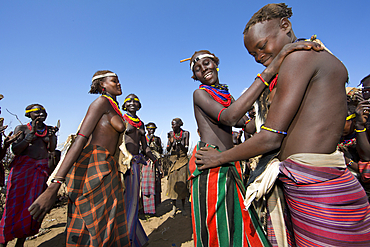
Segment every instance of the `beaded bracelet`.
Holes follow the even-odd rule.
[[[79,135],[87,139],[89,138],[84,135],[78,132],[77,136],[78,135]]]
[[[269,85],[262,77],[260,73],[258,73],[257,76],[268,88],[269,86]]]
[[[61,184],[64,182],[54,179],[55,178],[51,179],[51,183],[57,183]]]
[[[280,131],[276,130],[266,127],[263,125],[262,124],[261,129],[262,129],[275,133],[286,135],[288,133],[284,131]]]
[[[355,162],[353,160],[349,160],[351,161],[346,165],[349,166],[353,166],[351,165]]]
[[[368,129],[365,128],[361,130],[359,130],[355,129],[355,132],[360,133],[360,132],[364,132]]]
[[[221,113],[227,108],[222,108],[224,109],[221,109],[218,115],[217,121],[219,122],[220,120]]]

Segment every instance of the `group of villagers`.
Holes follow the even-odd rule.
[[[174,153],[174,166],[169,169],[169,197],[174,200],[187,198],[186,184],[189,180],[194,246],[370,246],[370,207],[364,187],[370,179],[369,109],[370,78],[366,77],[362,82],[362,93],[345,89],[348,73],[342,62],[316,40],[297,39],[289,19],[293,12],[285,3],[266,5],[254,14],[243,31],[245,47],[258,63],[266,67],[255,79],[251,86],[236,100],[230,95],[227,85],[219,83],[219,58],[208,50],[196,51],[189,60],[193,78],[202,84],[193,93],[194,111],[200,139],[189,161],[186,155],[189,143],[189,132],[182,130],[182,119],[173,119],[172,124],[173,131],[169,133],[167,150]],[[122,94],[120,83],[116,74],[110,71],[97,71],[93,77],[90,93],[102,94],[90,106],[73,143],[69,149],[49,186],[35,193],[28,213],[19,207],[16,212],[22,212],[21,219],[28,219],[20,229],[35,229],[52,207],[61,183],[66,183],[69,197],[66,246],[143,246],[148,240],[138,218],[140,179],[140,166],[150,164],[161,172],[158,160],[160,149],[152,148],[160,142],[146,138],[143,124],[135,113],[142,107],[136,95],[128,94],[123,105],[124,115],[120,112],[117,96]],[[25,111],[32,120],[31,124],[16,127],[22,132],[11,147],[16,155],[11,174],[16,174],[17,162],[37,164],[38,177],[47,176],[46,152],[55,148],[55,130],[43,123],[47,114],[41,105],[33,105]],[[238,146],[233,143],[232,127],[247,129],[252,123],[256,132]],[[241,161],[256,157],[257,165],[251,169],[248,181],[243,181]],[[21,238],[27,235],[14,235],[3,227],[0,233],[0,242],[4,243],[15,237]],[[144,188],[144,204],[150,205],[157,200],[149,188]],[[255,105],[256,115],[252,122],[245,114]],[[350,152],[354,142],[357,157]],[[1,227],[7,224],[3,217]],[[148,159],[143,159],[139,149]]]

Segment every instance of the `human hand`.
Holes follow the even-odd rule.
[[[277,73],[278,73],[281,64],[286,56],[295,51],[302,50],[311,50],[320,51],[324,50],[324,47],[317,43],[309,41],[298,41],[298,42],[286,44],[281,50],[268,67],[268,72],[272,74],[273,75]]]
[[[55,203],[57,195],[57,192],[60,186],[59,184],[53,183],[32,203],[32,204],[28,209],[28,210],[33,218],[39,222],[42,222],[43,219],[47,213],[49,213],[52,207]]]
[[[35,134],[37,130],[36,124],[37,125],[39,121],[39,120],[41,117],[42,116],[40,116],[36,117],[36,118],[32,120],[31,124],[31,128],[32,127],[30,132],[31,134]]]
[[[0,126],[0,135],[4,133],[4,132],[8,126],[9,125],[4,125],[6,126]]]
[[[221,154],[220,152],[212,148],[208,147],[204,148],[202,148],[196,152],[195,157],[197,158],[196,161],[195,161],[197,165],[202,165],[204,166],[198,167],[198,170],[202,170],[217,167],[223,164],[220,162],[220,158]]]
[[[49,132],[48,136],[52,136],[56,134],[56,132],[60,131],[58,130],[60,129],[56,126],[53,127],[53,126],[49,128]]]
[[[370,110],[370,100],[363,100],[358,103],[355,111],[356,113],[356,129],[359,128],[365,128],[366,123],[368,119]]]
[[[4,146],[8,146],[16,140],[22,133],[22,131],[18,131],[17,133],[13,135],[13,131],[12,130],[4,140]]]

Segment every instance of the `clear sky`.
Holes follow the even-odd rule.
[[[166,144],[166,133],[171,130],[171,120],[176,117],[181,117],[184,123],[183,128],[191,133],[191,146],[195,145],[198,140],[192,102],[192,93],[199,86],[199,82],[192,80],[189,62],[179,63],[181,59],[190,57],[197,50],[208,49],[220,58],[219,82],[228,84],[232,94],[238,99],[243,89],[250,86],[257,74],[264,70],[263,66],[255,63],[244,47],[242,33],[247,22],[254,13],[270,1],[233,0],[229,1],[208,0],[142,1],[115,0],[95,1],[90,0],[66,1],[0,1],[0,57],[1,85],[0,94],[4,94],[4,99],[0,101],[1,112],[0,117],[5,117],[5,124],[9,125],[8,131],[13,130],[19,123],[6,109],[17,115],[24,124],[30,120],[24,116],[25,106],[34,103],[41,103],[48,112],[47,125],[56,125],[58,118],[61,122],[58,143],[63,143],[69,134],[74,133],[85,114],[89,105],[97,96],[89,94],[92,75],[98,70],[108,69],[116,72],[122,85],[123,93],[118,99],[121,105],[125,97],[131,93],[137,94],[142,104],[142,108],[137,115],[146,123],[152,121],[158,125],[157,133]],[[314,34],[344,63],[348,70],[350,81],[349,86],[357,86],[360,80],[370,73],[369,63],[365,61],[370,54],[369,35],[370,14],[370,1],[320,0],[303,1],[298,0],[285,2],[294,11],[291,20],[295,34],[300,38],[308,38]]]

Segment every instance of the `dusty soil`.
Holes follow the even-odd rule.
[[[160,247],[165,246],[172,246],[173,243],[178,247],[190,247],[195,245],[193,243],[190,210],[190,203],[186,203],[185,209],[188,216],[183,216],[179,210],[175,217],[170,217],[170,212],[172,209],[171,200],[167,198],[164,192],[166,188],[167,179],[166,177],[162,179],[162,203],[157,208],[156,216],[152,216],[140,215],[140,220],[149,238],[148,246],[156,246]],[[67,204],[64,202],[55,207],[45,218],[42,224],[40,231],[37,235],[30,237],[25,243],[24,247],[65,247],[65,237],[64,232],[66,224]],[[15,247],[15,240],[8,243],[8,247]],[[180,206],[180,200],[177,205]]]

